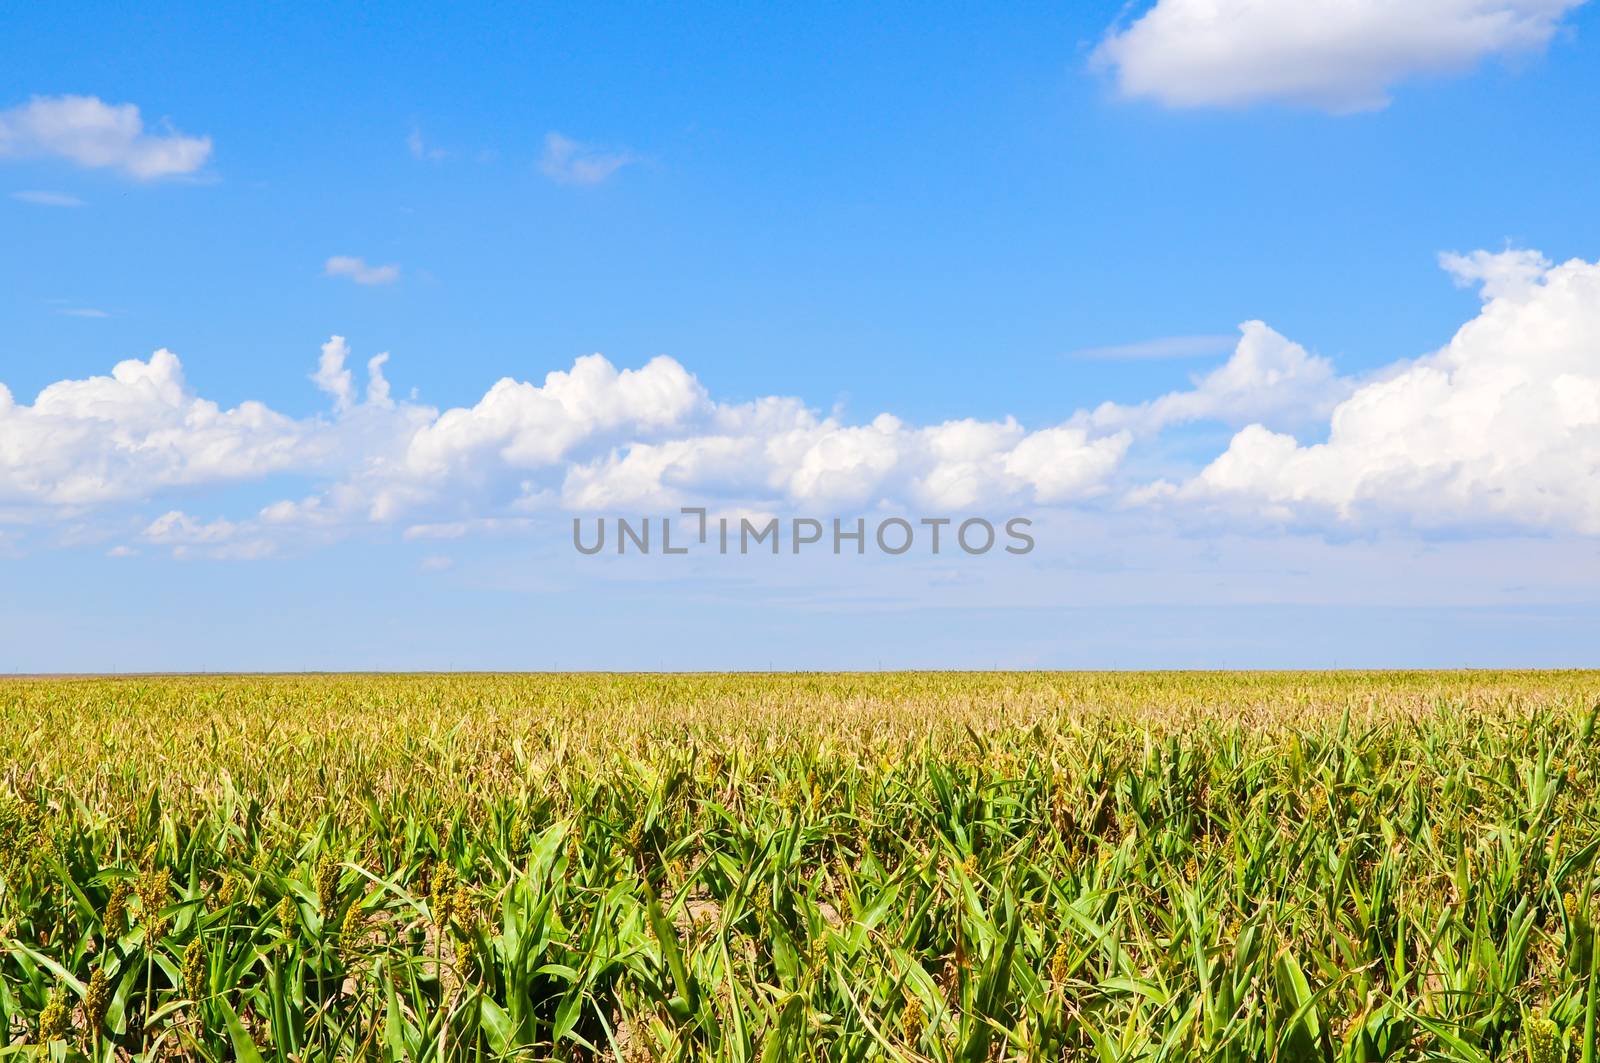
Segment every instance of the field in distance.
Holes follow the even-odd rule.
[[[1596,1060],[1600,815],[1599,672],[1375,672],[1369,673],[924,673],[825,675],[491,675],[0,679],[0,1050],[64,1059],[1079,1060]]]

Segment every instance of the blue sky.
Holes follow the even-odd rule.
[[[0,377],[15,405],[0,412],[0,669],[539,667],[1130,666],[1590,663],[1596,623],[1594,438],[1585,388],[1600,373],[1593,277],[1576,267],[1600,260],[1598,8],[1559,0],[1429,0],[1404,19],[1351,3],[1354,31],[1321,43],[1286,15],[1210,28],[1222,59],[1210,66],[1183,51],[1193,4],[826,8],[376,9],[29,8],[7,13],[0,44]],[[1026,512],[1051,532],[1029,558],[850,559],[780,566],[765,560],[575,559],[566,526],[573,514],[664,513],[704,500],[742,513]],[[262,404],[283,420],[219,466],[207,458],[237,441],[156,435],[142,413],[19,414],[50,384],[90,380],[166,347],[181,360],[182,395],[159,431],[193,429],[191,401]],[[440,411],[474,409],[502,376],[535,386],[594,352],[625,372],[663,356],[681,373],[638,378],[667,396],[670,415],[602,379],[581,424],[518,420],[525,434],[416,455]],[[1420,406],[1380,389],[1475,321]],[[137,108],[145,139],[105,142],[100,115],[48,109],[66,96]],[[952,472],[939,424],[1017,424]],[[737,407],[770,396],[810,412],[804,426],[729,429]],[[309,378],[333,335],[346,337],[351,399]],[[1382,414],[1329,453],[1301,451],[1327,439],[1345,402]],[[849,449],[882,412],[900,420],[880,467]],[[362,406],[366,359],[382,351],[392,405]],[[623,460],[672,448],[677,464],[642,488]],[[1241,321],[1268,325],[1264,362],[1234,362]],[[1426,421],[1437,407],[1485,418],[1483,453],[1466,431]],[[143,146],[199,148],[205,152],[141,175]],[[1523,408],[1529,386],[1566,411],[1559,433]],[[1507,359],[1528,375],[1521,390],[1483,381]],[[1514,254],[1442,270],[1442,252]],[[313,498],[314,509],[266,519],[267,506]],[[537,458],[528,447],[566,431],[573,442]],[[1161,414],[1138,404],[1193,392]],[[1209,392],[1192,381],[1234,363]]]

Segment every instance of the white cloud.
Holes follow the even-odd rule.
[[[362,285],[381,285],[393,283],[399,279],[401,270],[398,264],[388,264],[379,266],[369,265],[362,257],[336,255],[328,258],[324,264],[324,275],[331,277],[347,277]]]
[[[571,509],[602,509],[630,505],[674,505],[708,497],[730,498],[771,508],[796,507],[868,508],[889,503],[951,509],[1009,502],[1052,504],[1086,499],[1102,493],[1130,443],[1127,433],[1091,435],[1088,429],[1064,426],[1028,433],[1014,421],[992,422],[964,420],[923,427],[911,426],[886,413],[863,425],[848,425],[783,400],[766,400],[766,406],[718,407],[701,430],[657,443],[638,443],[570,469],[561,487],[560,504]]]
[[[1008,475],[1031,486],[1036,503],[1052,504],[1100,494],[1128,447],[1130,439],[1126,432],[1092,439],[1083,429],[1064,426],[1042,431],[1025,438],[1005,457],[1005,468]]]
[[[11,199],[35,205],[62,208],[72,208],[85,206],[84,201],[69,194],[44,190],[22,190],[11,193]]]
[[[133,358],[116,364],[110,376],[61,381],[44,388],[31,405],[18,405],[7,388],[0,386],[0,502],[60,506],[87,506],[142,498],[162,489],[257,478],[304,463],[305,427],[253,401],[226,410],[189,392],[177,356],[161,349],[144,362]]]
[[[148,524],[140,538],[152,545],[170,547],[175,557],[201,556],[227,560],[257,560],[276,553],[277,546],[271,539],[252,533],[249,527],[223,519],[206,522],[197,520],[181,511],[170,511]]]
[[[1064,425],[1030,433],[1015,422],[954,421],[920,428],[885,413],[862,425],[820,415],[793,398],[771,397],[736,406],[716,402],[679,362],[661,356],[636,369],[619,369],[598,354],[578,358],[570,369],[548,373],[540,384],[502,378],[472,405],[442,411],[393,397],[384,372],[386,353],[368,359],[365,397],[360,396],[346,339],[334,335],[323,346],[311,382],[331,399],[331,414],[294,420],[253,402],[228,411],[189,392],[177,357],[168,351],[118,364],[111,376],[51,384],[32,405],[20,406],[0,387],[0,500],[62,512],[142,503],[174,490],[291,474],[311,482],[308,494],[267,504],[251,517],[205,522],[174,510],[147,526],[144,539],[166,546],[259,552],[256,543],[307,534],[323,536],[374,522],[406,522],[408,538],[438,537],[522,526],[528,511],[708,499],[765,510],[811,505],[960,507],[1007,501],[1054,505],[1102,494],[1131,440],[1127,433]]]
[[[106,311],[90,307],[71,307],[58,310],[58,314],[65,316],[93,319],[103,319],[110,316]]]
[[[212,151],[211,138],[184,135],[170,129],[155,133],[146,129],[138,107],[132,104],[111,105],[93,96],[66,95],[53,97],[35,96],[28,102],[0,112],[0,158],[62,158],[84,167],[117,169],[135,178],[150,179],[194,173],[206,163]]]
[[[1459,287],[1467,288],[1478,286],[1485,300],[1523,293],[1539,282],[1551,264],[1538,251],[1511,249],[1500,253],[1479,250],[1466,254],[1442,252],[1438,261]]]
[[[1480,287],[1482,308],[1440,351],[1353,379],[1260,322],[1247,322],[1229,359],[1184,389],[1135,405],[1104,404],[1031,429],[1010,418],[915,425],[886,412],[864,420],[822,413],[793,397],[770,396],[743,403],[718,402],[681,363],[663,356],[629,369],[592,354],[537,381],[501,378],[472,404],[441,410],[393,395],[386,352],[366,358],[363,388],[344,337],[329,337],[309,379],[329,400],[325,411],[296,419],[249,401],[228,410],[192,393],[176,356],[165,350],[119,363],[109,376],[59,381],[23,405],[0,385],[0,525],[82,522],[101,512],[111,528],[141,519],[146,543],[215,556],[258,556],[289,540],[327,541],[379,523],[410,540],[521,532],[542,513],[600,510],[642,512],[695,503],[727,511],[836,513],[913,509],[936,513],[1058,506],[1104,511],[1157,503],[1256,527],[1264,520],[1322,529],[1509,527],[1600,532],[1600,263],[1551,264],[1529,251],[1440,256],[1452,276]],[[153,520],[140,510],[181,491],[189,501],[206,487],[292,476],[292,492],[250,513],[198,518],[176,508]],[[1238,427],[1229,445],[1195,472],[1163,475],[1164,433],[1192,421]],[[1191,453],[1203,432],[1180,437]]]
[[[1099,429],[1125,429],[1149,435],[1171,425],[1202,421],[1241,425],[1258,420],[1279,425],[1296,426],[1324,418],[1349,391],[1352,385],[1338,376],[1330,360],[1311,354],[1258,320],[1241,324],[1241,336],[1228,360],[1214,371],[1194,377],[1193,388],[1135,405],[1103,403],[1086,420]]]
[[[318,365],[311,378],[318,389],[331,396],[335,402],[335,409],[339,411],[347,410],[354,404],[355,396],[352,372],[344,366],[350,350],[344,336],[335,335],[322,345]]]
[[[1237,433],[1227,450],[1175,494],[1180,497],[1242,506],[1275,519],[1367,526],[1396,521],[1424,527],[1502,525],[1600,532],[1600,324],[1600,264],[1574,260],[1554,267],[1528,251],[1443,257],[1454,275],[1482,283],[1483,309],[1440,350],[1413,362],[1398,364],[1361,386],[1333,410],[1326,441],[1304,446],[1291,436],[1254,424]]]
[[[1095,64],[1113,69],[1120,93],[1174,107],[1235,106],[1277,100],[1341,113],[1385,107],[1391,86],[1410,76],[1459,72],[1490,56],[1540,51],[1548,44],[1566,14],[1584,0],[1159,0],[1132,24],[1108,34],[1095,53]]]
[[[199,522],[180,511],[170,511],[149,524],[142,534],[147,541],[165,544],[213,544],[226,542],[233,538],[237,531],[237,526],[227,520],[218,520],[208,523]]]
[[[696,380],[675,360],[659,356],[637,370],[618,370],[600,354],[578,358],[571,370],[550,372],[541,386],[508,378],[497,381],[474,407],[448,410],[410,438],[405,455],[406,470],[422,478],[468,474],[492,464],[512,469],[550,466],[565,457],[576,444],[613,431],[639,439],[686,422],[692,413],[706,407],[709,399]]]
[[[574,185],[594,185],[603,182],[624,167],[638,161],[637,156],[626,150],[610,150],[579,142],[553,131],[546,134],[539,168],[544,175],[558,183]]]
[[[390,391],[390,385],[383,373],[383,367],[390,358],[389,352],[383,352],[368,359],[367,366],[368,381],[367,400],[369,405],[382,408],[392,408],[394,404]]]

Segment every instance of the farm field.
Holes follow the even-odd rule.
[[[1600,762],[1595,732],[1600,672],[929,674],[824,675],[476,675],[0,679],[0,1054],[70,1059],[1057,1060],[1597,1060]]]

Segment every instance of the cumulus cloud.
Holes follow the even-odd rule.
[[[353,373],[344,364],[351,351],[344,336],[334,335],[321,346],[317,368],[311,375],[311,379],[318,389],[333,398],[336,412],[348,411],[356,402]],[[389,384],[382,374],[382,367],[389,355],[383,352],[368,361],[369,395],[381,405],[389,405]]]
[[[1259,321],[1247,321],[1240,326],[1241,336],[1225,364],[1193,379],[1193,387],[1137,405],[1104,403],[1087,416],[1088,423],[1100,429],[1126,429],[1148,435],[1171,425],[1210,420],[1239,426],[1255,420],[1293,427],[1325,418],[1353,385],[1338,376],[1330,360],[1312,354]]]
[[[0,524],[83,522],[97,512],[143,530],[138,543],[207,556],[256,557],[287,541],[325,541],[382,524],[411,540],[524,530],[538,515],[564,511],[642,512],[698,503],[728,512],[977,511],[1001,507],[1134,508],[1148,503],[1323,529],[1508,527],[1600,534],[1600,303],[1600,262],[1551,263],[1531,251],[1441,255],[1449,275],[1479,289],[1481,308],[1442,349],[1354,378],[1260,322],[1246,322],[1230,357],[1183,389],[1137,404],[1106,404],[1030,428],[1011,418],[914,424],[889,413],[854,420],[782,395],[736,403],[719,401],[679,362],[663,355],[633,369],[592,354],[533,380],[503,377],[470,404],[442,410],[393,394],[387,352],[365,357],[364,387],[351,345],[339,335],[324,342],[309,381],[327,398],[322,412],[293,418],[251,401],[227,409],[192,392],[176,355],[165,350],[117,364],[109,375],[53,383],[25,404],[0,385]],[[1192,472],[1150,482],[1152,463],[1169,451],[1162,434],[1194,421],[1237,428],[1226,448]],[[253,512],[189,516],[202,489],[272,478],[281,488]]]
[[[1486,300],[1526,291],[1540,281],[1551,264],[1540,252],[1524,249],[1510,249],[1498,253],[1480,250],[1465,254],[1444,251],[1439,257],[1440,264],[1460,288],[1478,287]]]
[[[884,413],[865,424],[851,425],[792,403],[772,402],[765,407],[719,408],[701,431],[657,443],[639,443],[573,467],[563,481],[560,502],[572,510],[679,504],[708,496],[768,507],[873,507],[886,502],[938,508],[958,508],[1012,502],[1051,504],[1086,499],[1104,492],[1131,439],[1126,433],[1093,435],[1085,428],[1063,426],[1029,433],[1015,422],[955,421],[921,428]]]
[[[31,405],[19,405],[6,387],[0,385],[0,502],[59,506],[87,506],[142,498],[162,489],[258,478],[304,463],[305,427],[253,400],[228,410],[191,393],[177,356],[163,348],[145,360],[131,359],[118,363],[109,375],[62,381],[44,388]]]
[[[447,410],[410,439],[405,458],[407,469],[421,478],[465,474],[488,463],[511,468],[537,468],[558,462],[579,442],[603,433],[626,429],[625,435],[642,438],[680,424],[709,401],[702,387],[677,361],[659,356],[637,370],[618,370],[600,354],[578,358],[571,370],[550,372],[541,386],[508,378],[497,381],[474,407]]]
[[[573,185],[594,185],[603,182],[624,167],[638,161],[637,157],[630,151],[605,149],[579,142],[553,131],[546,134],[543,151],[539,163],[539,169],[545,176],[558,183]]]
[[[366,364],[368,378],[367,401],[370,406],[387,409],[393,408],[394,403],[391,397],[390,385],[384,374],[383,367],[391,357],[387,351],[370,357]]]
[[[87,168],[113,168],[140,180],[195,173],[207,162],[213,149],[210,137],[187,136],[169,128],[158,131],[147,130],[138,107],[128,103],[113,105],[91,96],[66,95],[50,97],[37,95],[28,102],[0,112],[0,158],[61,158]]]
[[[1095,51],[1095,64],[1113,70],[1119,91],[1127,97],[1148,98],[1171,107],[1235,106],[1275,100],[1343,113],[1385,107],[1391,86],[1406,77],[1462,71],[1490,56],[1536,52],[1546,47],[1567,13],[1584,0],[1314,0],[1159,0],[1127,27],[1110,32]]]
[[[1600,264],[1575,260],[1554,266],[1529,251],[1444,256],[1443,263],[1456,277],[1481,284],[1483,309],[1438,352],[1393,367],[1356,389],[1332,410],[1326,441],[1308,445],[1259,424],[1240,430],[1225,452],[1176,493],[1184,497],[1243,506],[1273,518],[1300,521],[1330,520],[1348,526],[1397,521],[1424,527],[1495,525],[1600,533],[1600,326]]]
[[[331,277],[346,277],[361,285],[381,285],[393,283],[399,279],[401,271],[398,264],[370,265],[362,258],[357,256],[334,255],[328,258],[324,264],[324,275]]]
[[[147,523],[142,539],[149,544],[231,556],[261,556],[262,545],[296,535],[324,536],[375,522],[402,522],[412,537],[431,537],[519,526],[530,511],[713,501],[766,511],[811,505],[964,507],[1006,502],[1052,505],[1103,495],[1131,440],[1129,433],[1065,424],[1029,432],[1013,420],[910,425],[887,413],[860,424],[820,414],[794,398],[770,397],[739,405],[716,402],[680,362],[660,356],[637,368],[618,368],[600,355],[586,356],[536,382],[502,378],[472,405],[442,410],[393,397],[385,372],[387,353],[367,359],[365,395],[359,391],[349,342],[337,335],[324,343],[310,380],[331,403],[327,413],[293,419],[252,401],[228,410],[191,393],[177,356],[168,351],[119,363],[108,377],[61,381],[24,406],[0,387],[0,501],[59,514],[152,501],[174,491],[277,476],[301,478],[308,490],[237,518],[205,520],[175,509]]]

